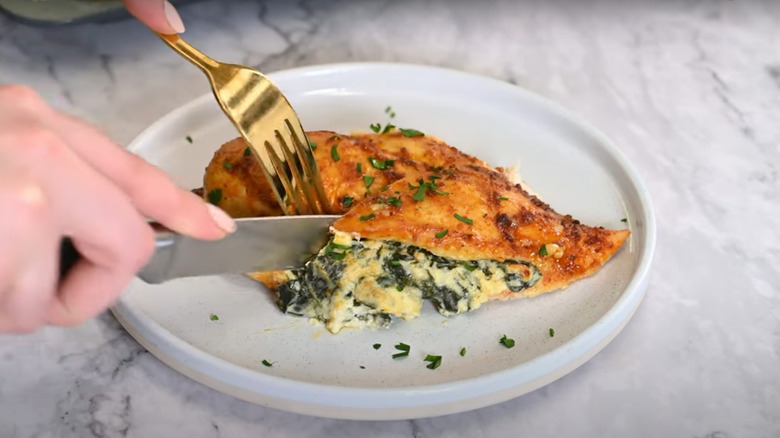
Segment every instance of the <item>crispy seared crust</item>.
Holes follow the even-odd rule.
[[[331,132],[309,132],[309,138],[318,145],[314,152],[333,211],[344,216],[333,225],[337,230],[359,234],[361,238],[399,241],[418,246],[444,257],[463,260],[484,259],[530,261],[541,271],[542,279],[533,286],[517,294],[507,290],[489,297],[495,299],[530,297],[561,288],[598,270],[622,245],[629,234],[629,230],[609,230],[584,225],[568,216],[562,216],[518,185],[513,185],[504,174],[430,136],[407,138],[398,133],[344,136]],[[235,140],[222,147],[207,170],[206,181],[222,181],[223,193],[230,193],[230,203],[220,204],[232,216],[268,215],[275,205],[261,174],[252,169],[254,162],[236,156],[236,150],[243,149],[243,141]],[[422,201],[413,200],[420,179],[430,183],[430,175],[437,175],[436,188],[448,195],[437,194],[429,190]],[[274,290],[286,278],[280,273],[256,273],[251,276]],[[224,159],[237,159],[239,166],[233,165],[229,178],[209,175],[209,171],[225,173]],[[393,160],[394,164],[386,170],[375,169],[369,162],[369,156],[381,161]],[[389,205],[383,202],[394,195],[401,200],[401,206]],[[364,175],[375,178],[367,191]],[[474,222],[470,225],[455,217],[455,213]],[[345,206],[344,197],[355,199],[350,207]],[[335,144],[339,161],[333,160],[332,149]],[[548,256],[538,255],[543,244]],[[444,237],[437,238],[436,234],[448,230]],[[358,172],[357,163],[361,163],[362,174]],[[232,184],[244,185],[235,189]]]

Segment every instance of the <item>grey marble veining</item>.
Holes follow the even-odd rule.
[[[217,393],[176,373],[146,352],[107,314],[73,329],[47,328],[26,336],[0,336],[0,437],[299,436],[383,437],[484,436],[649,436],[728,438],[780,436],[780,37],[780,3],[772,1],[448,1],[235,1],[206,1],[182,9],[189,41],[223,60],[256,65],[267,71],[296,66],[345,61],[393,61],[439,65],[501,78],[552,99],[585,117],[612,138],[636,165],[651,191],[659,224],[658,249],[647,297],[626,329],[596,357],[566,377],[518,399],[468,413],[416,421],[356,422],[311,418],[263,408]],[[48,29],[29,28],[0,17],[0,83],[23,83],[34,87],[53,105],[86,118],[123,144],[163,114],[207,90],[205,79],[135,22]]]

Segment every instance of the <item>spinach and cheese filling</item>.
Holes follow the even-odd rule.
[[[279,308],[288,314],[313,318],[323,322],[329,331],[336,333],[342,329],[363,327],[380,328],[389,327],[392,315],[408,320],[419,316],[423,300],[429,300],[442,315],[450,316],[479,308],[491,294],[507,290],[518,292],[535,284],[541,277],[539,270],[532,264],[525,261],[509,261],[481,260],[459,261],[438,256],[422,248],[394,241],[356,240],[346,233],[336,232],[330,243],[302,268],[284,272],[286,279],[277,289]]]

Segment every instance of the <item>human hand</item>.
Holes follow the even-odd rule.
[[[75,119],[51,108],[31,90],[20,86],[0,86],[0,332],[19,332],[32,331],[45,324],[62,325],[78,324],[102,311],[112,303],[151,256],[155,245],[153,232],[146,222],[149,217],[178,232],[202,239],[217,239],[234,230],[235,224],[223,211],[205,202],[194,194],[179,188],[160,170],[120,147],[98,131]],[[63,236],[70,237],[82,258],[58,285],[60,243]]]
[[[185,28],[181,19],[174,6],[168,0],[122,0],[128,11],[139,20],[154,30],[163,34],[176,34],[185,32]]]

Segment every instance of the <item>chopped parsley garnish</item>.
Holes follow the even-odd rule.
[[[389,189],[389,185],[386,185],[381,188],[380,189],[381,192],[387,191]]]
[[[349,196],[344,196],[346,197],[342,198],[342,205],[346,206],[344,207],[349,207],[351,206],[353,202],[353,198]]]
[[[372,345],[375,350],[379,350],[381,348],[382,344],[378,343],[376,343]]]
[[[455,212],[454,217],[457,219],[469,225],[473,225],[473,220],[469,218],[462,216]]]
[[[361,163],[357,163],[356,166],[357,173],[362,175],[363,171],[362,170],[362,165]]]
[[[359,217],[360,222],[361,221],[366,221],[371,220],[375,218],[375,214],[371,214]]]
[[[373,132],[378,133],[379,133],[381,129],[381,124],[379,123],[375,123],[377,124],[371,124],[370,127]]]
[[[262,359],[262,364],[267,367],[272,367],[273,365],[273,363],[269,362],[270,361],[264,359],[263,361]]]
[[[461,357],[465,356],[466,354],[466,349],[464,346],[462,349],[461,347],[460,353],[459,353]]]
[[[230,161],[225,161],[223,164],[224,168],[228,170],[231,170],[233,167],[232,163],[228,162]]]
[[[400,266],[401,264],[400,260],[391,260],[390,263],[390,265],[395,266]]]
[[[503,345],[507,348],[511,348],[514,347],[515,343],[514,339],[509,338],[508,339],[506,335],[502,335],[504,336],[499,340],[499,343]]]
[[[549,335],[550,337],[554,337],[555,332],[553,328],[550,328],[549,331]]]
[[[438,238],[442,238],[448,234],[448,229],[446,229],[440,232],[435,234],[435,237]]]
[[[189,135],[188,134],[185,138],[187,142],[192,143],[193,143],[193,140],[191,136]]]
[[[438,355],[430,355],[430,354],[425,357],[424,361],[429,362],[429,363],[426,367],[429,369],[434,369],[438,368],[441,364],[442,358],[442,356]]]
[[[338,162],[340,159],[340,157],[337,150],[338,144],[334,144],[331,149],[331,156],[334,162]]]
[[[417,137],[426,135],[422,132],[414,129],[407,129],[401,128],[399,129],[402,135],[406,137]]]
[[[373,183],[375,179],[375,177],[374,176],[364,175],[363,178],[366,189],[369,189],[370,187]]]
[[[316,142],[312,141],[313,140],[308,139],[308,143],[312,151],[316,150],[317,146]]]
[[[358,367],[361,369],[365,369],[365,366],[361,365]]]
[[[546,244],[542,244],[542,245],[538,253],[540,256],[547,256],[548,254],[547,247],[546,249]]]
[[[243,156],[247,156],[251,155],[251,151],[249,147],[246,147],[243,153]]]
[[[408,356],[410,351],[410,346],[404,343],[400,343],[394,346],[395,349],[401,351],[392,355],[394,359]]]
[[[507,197],[501,196],[499,198],[500,201],[507,201],[508,199]]]
[[[389,114],[392,110],[391,106],[387,106],[385,110],[386,111],[384,112]]]
[[[351,249],[351,245],[346,245],[338,244],[334,242],[330,242],[326,247],[324,251],[324,254],[328,255],[332,258],[337,260],[341,260],[346,257],[346,253],[342,251]]]
[[[622,217],[621,222],[626,223],[628,222],[627,218],[623,218]]]
[[[396,126],[389,123],[383,128],[381,133],[384,134],[385,134],[392,131],[395,127]]]
[[[442,195],[448,195],[448,193],[438,189],[438,185],[435,183],[436,175],[429,177],[431,180],[430,182],[426,182],[422,179],[418,179],[418,186],[416,186],[409,184],[410,189],[416,189],[413,199],[418,202],[422,201],[429,190],[437,194]]]
[[[218,189],[211,190],[207,195],[208,201],[210,203],[217,206],[222,199],[222,191],[219,187]]]
[[[368,159],[371,165],[375,168],[380,170],[384,170],[388,168],[393,166],[394,162],[393,160],[384,160],[380,161],[373,157],[369,157]]]
[[[403,284],[399,284],[397,285],[396,286],[396,290],[400,292],[401,290],[402,292],[405,286]]]
[[[219,319],[218,315],[215,314],[211,314],[210,316],[210,320],[213,321],[218,321]]]
[[[386,203],[387,204],[392,205],[398,207],[399,207],[403,204],[402,203],[399,197],[395,196],[389,198],[385,201]]]

